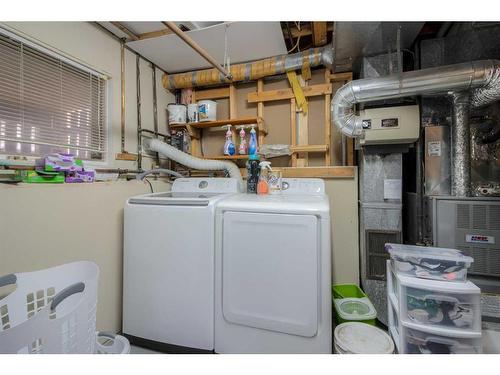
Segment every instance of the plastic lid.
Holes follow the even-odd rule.
[[[334,332],[335,344],[344,352],[356,354],[389,354],[394,352],[394,345],[393,341],[387,333],[377,327],[367,324],[359,322],[350,322],[341,324],[336,327]]]
[[[373,305],[369,299],[365,297],[366,298],[351,298],[335,299],[334,302],[336,310],[340,317],[345,320],[355,320],[355,321],[376,319],[377,313]]]
[[[444,248],[408,245],[387,243],[384,248],[391,254],[391,257],[396,256],[402,258],[403,260],[409,257],[424,258],[449,261],[462,262],[469,265],[474,261],[472,257],[464,255],[460,250]]]
[[[260,158],[258,154],[250,154],[249,156],[249,160],[260,160]]]

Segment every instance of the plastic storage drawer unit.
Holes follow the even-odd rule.
[[[392,266],[397,273],[406,275],[412,277],[427,279],[446,281],[466,281],[467,271],[474,259],[454,249],[396,244],[389,243],[385,245],[386,250],[390,253]]]
[[[482,344],[480,332],[479,334],[463,337],[458,337],[448,336],[422,331],[404,326],[403,325],[402,340],[404,347],[404,353],[409,354],[474,354],[481,353],[481,346]]]

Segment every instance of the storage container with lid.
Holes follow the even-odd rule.
[[[364,292],[355,284],[340,284],[332,286],[335,315],[338,324],[351,321],[355,321],[375,325],[376,321],[377,313],[372,303]]]
[[[335,352],[339,354],[392,354],[394,351],[394,343],[388,334],[379,328],[371,325],[359,322],[347,322],[337,326],[334,331],[334,342]]]
[[[453,249],[396,244],[387,243],[384,248],[390,253],[392,266],[397,273],[419,278],[446,281],[466,281],[467,271],[473,261],[473,258],[465,255],[460,251]]]

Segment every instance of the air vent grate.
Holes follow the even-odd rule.
[[[473,208],[473,228],[476,229],[487,229],[487,206],[485,205],[474,205]]]
[[[489,213],[488,217],[489,227],[490,230],[500,230],[500,205],[493,205],[489,206]]]
[[[456,215],[456,222],[457,228],[468,229],[470,228],[470,206],[467,204],[457,204]]]
[[[401,243],[401,233],[397,231],[369,230],[365,231],[366,246],[368,258],[367,261],[367,279],[386,280],[386,261],[389,257],[389,255],[385,250],[385,243]]]

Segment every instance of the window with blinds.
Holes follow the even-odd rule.
[[[77,67],[0,33],[0,154],[9,155],[40,156],[55,152],[71,153],[82,159],[99,161],[105,160],[106,144],[106,116],[105,112],[106,82],[102,77]]]

